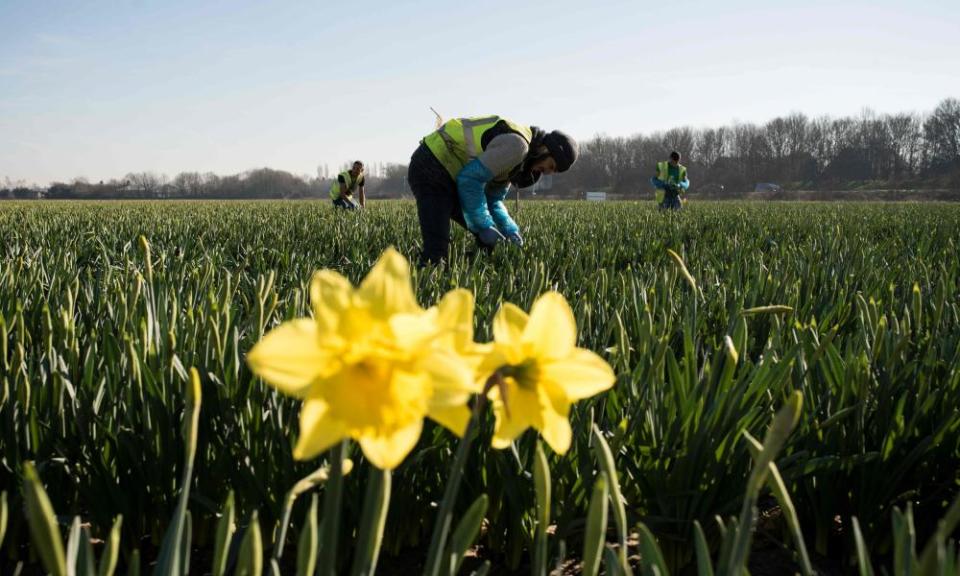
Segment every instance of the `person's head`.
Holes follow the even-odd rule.
[[[578,156],[579,150],[577,142],[570,136],[558,130],[555,130],[544,135],[541,143],[530,157],[529,170],[535,177],[545,174],[564,172],[574,164]]]
[[[671,165],[675,166],[679,165],[680,159],[681,161],[681,156],[679,152],[673,150],[670,154],[670,161],[669,159]]]
[[[352,164],[351,172],[353,175],[355,177],[363,173],[364,167],[363,163],[358,160]]]

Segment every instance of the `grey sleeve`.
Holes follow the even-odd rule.
[[[495,136],[488,144],[478,159],[495,177],[505,175],[522,162],[526,156],[529,148],[527,142],[517,134],[509,133]]]

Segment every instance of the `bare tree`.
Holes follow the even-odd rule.
[[[175,177],[172,183],[176,196],[187,198],[190,197],[196,197],[201,195],[203,180],[202,176],[196,172],[182,172]]]
[[[781,160],[790,152],[789,145],[789,131],[787,122],[782,117],[777,117],[767,123],[764,127],[764,137],[768,148],[774,160]]]
[[[125,178],[128,183],[128,189],[135,197],[149,198],[156,197],[161,185],[163,182],[160,176],[152,172],[139,172],[135,173],[128,173]]]
[[[940,103],[923,124],[923,130],[929,153],[929,165],[935,170],[940,171],[960,164],[960,100],[949,98]]]
[[[920,119],[914,114],[902,113],[891,116],[887,116],[886,120],[895,152],[895,164],[893,170],[893,176],[899,178],[910,177],[915,173],[922,148],[923,136]]]

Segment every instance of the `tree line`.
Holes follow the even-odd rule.
[[[681,151],[693,182],[692,193],[710,196],[739,196],[763,184],[795,190],[824,190],[849,188],[960,188],[960,99],[946,98],[930,113],[877,114],[867,109],[856,117],[809,117],[798,112],[775,118],[763,124],[740,123],[714,128],[681,127],[662,132],[624,137],[597,136],[581,144],[581,157],[567,175],[538,185],[539,191],[550,197],[578,197],[588,190],[604,190],[622,196],[647,193],[656,162],[665,159],[671,150]],[[331,182],[325,163],[315,178],[267,168],[226,176],[185,171],[172,178],[150,172],[128,173],[123,179],[92,183],[81,178],[68,183],[57,182],[44,189],[6,180],[0,191],[0,198],[100,199],[193,199],[326,198]],[[367,196],[373,198],[408,196],[405,164],[379,165],[367,175]]]
[[[92,183],[83,178],[78,178],[68,183],[56,182],[44,189],[7,180],[6,185],[0,188],[0,199],[86,199],[90,200],[111,199],[294,199],[327,198],[333,179],[323,176],[323,169],[318,170],[319,176],[295,175],[289,172],[267,168],[260,168],[233,175],[220,176],[213,173],[183,172],[172,178],[150,171],[129,173],[122,178]],[[367,176],[366,192],[368,197],[383,198],[402,194],[406,175],[406,165],[387,164],[378,176]]]
[[[695,191],[709,195],[739,194],[752,190],[761,182],[794,189],[841,189],[852,186],[879,188],[960,188],[960,100],[947,98],[928,114],[906,113],[880,115],[866,109],[856,117],[831,118],[827,117],[810,118],[800,112],[775,118],[764,124],[738,123],[717,128],[698,129],[683,127],[648,135],[640,134],[629,138],[598,136],[581,145],[581,158],[567,177],[557,180],[557,186],[570,191],[592,189],[624,194],[649,188],[647,182],[654,173],[656,161],[665,160],[672,149],[682,152]]]

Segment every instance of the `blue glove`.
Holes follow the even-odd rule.
[[[509,213],[503,201],[507,194],[509,188],[505,187],[497,190],[487,192],[487,206],[496,228],[503,234],[508,237],[514,232],[518,231],[518,226]]]
[[[469,230],[476,233],[495,225],[489,210],[485,188],[487,182],[493,178],[493,174],[477,158],[467,164],[457,176],[457,190],[465,222]]]
[[[524,241],[518,230],[506,235],[506,239],[513,244],[517,245],[522,247],[524,245]]]
[[[476,234],[481,243],[488,247],[492,247],[504,239],[504,237],[496,228],[492,227],[485,228],[481,230]]]

